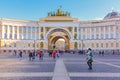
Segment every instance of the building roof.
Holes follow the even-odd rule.
[[[113,11],[109,13],[103,18],[105,19],[118,18],[120,18],[120,13],[115,11]]]

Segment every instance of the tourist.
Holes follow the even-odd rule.
[[[102,51],[102,56],[104,56],[104,51]]]
[[[42,51],[42,55],[41,58],[43,61],[45,51]]]
[[[32,60],[36,59],[35,58],[35,51],[33,51],[32,56]]]
[[[56,59],[56,51],[53,51],[52,55],[54,60]]]
[[[57,56],[59,59],[60,54],[58,50],[57,52]]]
[[[41,60],[42,55],[42,51],[39,51],[38,54],[39,60]]]
[[[89,68],[87,69],[92,70],[92,66],[93,58],[92,59],[93,56],[92,49],[89,48],[88,50],[87,57],[86,56],[87,63]]]
[[[21,50],[19,56],[20,54],[20,58],[22,58],[22,52]]]
[[[28,51],[29,55],[29,61],[33,60],[32,59],[32,52],[30,51]]]
[[[14,50],[14,54],[12,55],[16,56],[17,54],[16,50]]]

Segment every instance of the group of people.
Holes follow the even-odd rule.
[[[36,56],[40,57],[39,58],[39,60],[43,60],[44,56],[44,51],[36,51],[38,52],[32,51],[28,51],[29,57],[29,61],[31,61],[35,60]],[[87,69],[92,70],[93,54],[92,50],[93,49],[89,48],[86,55],[86,61],[89,68]],[[55,50],[51,51],[50,50],[49,55],[51,58],[52,56],[55,61],[57,56],[58,59],[59,58],[61,54],[59,51]],[[18,57],[22,58],[22,51],[19,50],[18,53]],[[15,50],[14,53],[15,57],[17,54],[17,53]],[[100,53],[103,54],[103,52]]]
[[[32,59],[32,62],[35,58],[35,56],[38,56],[39,58],[39,60],[43,60],[44,56],[44,51],[36,51],[38,52],[32,51],[34,52],[30,51],[28,52],[29,54],[29,60],[31,61]],[[57,56],[59,59],[60,55],[59,51],[53,50],[55,51],[53,51],[50,53],[49,54],[50,57],[53,57],[54,61],[55,60]],[[51,54],[51,55],[50,56],[50,54]]]

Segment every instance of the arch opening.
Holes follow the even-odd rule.
[[[56,29],[52,31],[48,34],[48,50],[54,50],[52,49],[61,50],[68,50],[69,48],[70,37],[66,31],[62,29],[58,29],[60,28]]]

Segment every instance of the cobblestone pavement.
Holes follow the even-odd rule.
[[[120,55],[104,55],[106,56],[98,55],[94,55],[93,70],[88,70],[88,67],[85,60],[85,55],[73,54],[69,54],[65,53],[67,54],[61,55],[59,59],[63,61],[64,64],[63,64],[65,68],[63,69],[66,69],[66,73],[64,73],[68,75],[65,75],[69,77],[68,80],[103,80],[120,80]],[[39,60],[37,56],[34,61],[29,61],[28,56],[27,54],[24,54],[22,59],[18,58],[18,56],[15,56],[11,54],[0,54],[0,80],[53,80],[53,78],[56,73],[54,73],[57,68],[61,70],[62,70],[63,67],[61,65],[61,69],[59,66],[55,69],[58,58],[56,60],[53,60],[53,58],[49,57],[47,53],[46,55],[45,53],[44,60]],[[57,75],[57,76],[62,74],[63,73]],[[57,78],[56,80],[58,80]],[[64,76],[63,77],[64,79]]]

